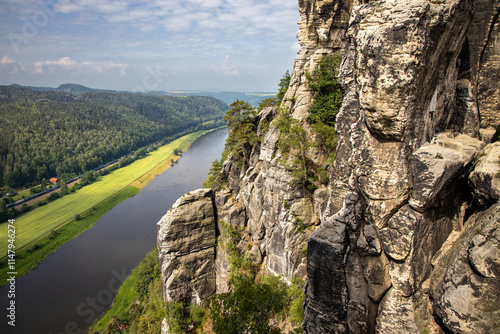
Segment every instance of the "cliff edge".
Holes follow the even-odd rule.
[[[494,333],[500,325],[500,211],[498,204],[500,193],[500,150],[497,141],[500,122],[500,2],[493,0],[326,1],[300,0],[299,42],[302,48],[296,59],[289,87],[280,108],[265,108],[252,120],[258,141],[246,149],[244,162],[229,154],[222,167],[219,187],[214,191],[200,190],[178,205],[159,222],[158,245],[165,297],[200,302],[209,294],[228,291],[229,257],[215,240],[221,237],[222,224],[228,224],[241,233],[236,249],[263,271],[291,280],[295,276],[306,277],[304,333]],[[291,159],[279,149],[280,129],[276,120],[285,109],[313,140],[316,135],[308,120],[309,108],[317,96],[309,87],[310,76],[324,57],[336,53],[343,55],[338,77],[342,93],[342,104],[335,121],[337,142],[334,162],[326,167],[329,182],[307,188],[294,181]],[[313,166],[323,166],[331,152],[312,146],[303,152]],[[200,275],[178,269],[192,264]]]

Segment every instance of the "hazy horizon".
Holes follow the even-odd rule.
[[[190,93],[227,93],[255,94],[258,95],[260,94],[265,95],[275,94],[278,92],[276,90],[272,91],[254,91],[232,90],[221,90],[213,89],[215,90],[207,89],[201,90],[179,89],[178,90],[172,89],[167,89],[165,90],[152,90],[147,92],[162,92],[175,94]],[[55,86],[44,86],[26,85],[15,83],[9,83],[5,84],[0,82],[0,86],[15,86],[37,88],[46,88],[57,89],[61,86],[66,85],[79,85],[88,88],[92,89],[105,91],[106,90],[120,92],[134,92],[130,90],[117,90],[109,88],[99,88],[87,86],[76,82],[66,82]]]

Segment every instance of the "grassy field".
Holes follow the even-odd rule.
[[[79,190],[75,193],[71,193],[55,201],[27,213],[17,218],[15,222],[16,230],[15,243],[16,251],[51,233],[55,229],[73,220],[77,214],[81,215],[122,190],[136,181],[144,177],[149,178],[133,185],[137,188],[141,188],[146,185],[146,181],[155,178],[146,175],[151,172],[158,174],[159,170],[153,171],[158,165],[168,160],[168,165],[163,165],[163,170],[170,165],[170,160],[176,156],[172,152],[177,148],[185,151],[193,141],[207,131],[200,131],[180,138],[152,152],[145,157],[134,162],[128,166],[116,170]],[[0,257],[5,258],[7,251],[7,223],[0,224]]]
[[[134,187],[128,186],[109,198],[85,213],[81,215],[81,219],[77,221],[72,221],[43,237],[24,249],[16,253],[16,263],[15,267],[18,277],[23,275],[36,267],[41,260],[56,250],[62,245],[92,226],[111,209],[126,199],[139,193],[140,189]],[[7,257],[0,261],[0,286],[6,282],[7,274]]]

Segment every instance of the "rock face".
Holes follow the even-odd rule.
[[[336,120],[337,144],[334,164],[328,168],[330,179],[328,186],[320,186],[313,193],[294,184],[291,171],[277,148],[279,133],[273,122],[277,115],[276,108],[263,109],[254,120],[259,140],[247,153],[248,161],[243,164],[230,157],[224,162],[222,174],[227,183],[216,191],[200,190],[181,198],[159,224],[158,247],[164,285],[164,298],[199,302],[211,294],[228,290],[229,261],[224,251],[215,244],[225,223],[241,233],[236,250],[263,271],[290,279],[295,275],[306,277],[304,333],[492,333],[499,325],[499,250],[500,146],[495,142],[500,124],[499,102],[500,4],[499,0],[436,0],[380,1],[300,0],[299,42],[302,47],[295,62],[290,84],[282,106],[311,133],[311,127],[306,120],[314,95],[308,88],[307,77],[316,67],[322,56],[339,51],[344,57],[338,74],[343,96],[342,106]],[[330,152],[309,151],[311,161],[319,164]]]
[[[477,202],[481,205],[487,205],[496,202],[500,197],[500,166],[499,162],[500,152],[500,141],[492,144],[487,145],[474,170],[469,176],[469,180],[472,186],[474,197]]]
[[[163,295],[165,301],[182,301],[199,303],[207,297],[214,293],[216,280],[215,267],[216,221],[213,200],[213,191],[206,189],[202,189],[184,195],[176,201],[171,210],[158,223],[157,249],[158,248],[160,268],[162,277]]]
[[[461,236],[454,246],[436,261],[432,279],[431,291],[434,309],[447,328],[454,333],[493,333],[498,331],[500,324],[500,207],[498,203],[489,209],[471,217],[468,221]]]
[[[458,1],[375,1],[353,8],[348,27],[338,36],[344,36],[343,59],[339,79],[344,90],[342,107],[337,119],[336,129],[339,136],[335,162],[331,171],[330,198],[322,217],[320,228],[311,235],[309,242],[305,329],[306,333],[402,333],[439,332],[439,322],[450,332],[476,316],[474,308],[447,321],[445,312],[437,312],[439,301],[430,302],[429,289],[435,269],[432,258],[445,252],[441,247],[458,247],[470,214],[497,200],[494,166],[500,160],[483,147],[491,140],[499,125],[496,91],[499,83],[481,82],[481,68],[497,65],[499,49],[489,62],[480,54],[496,45],[499,3],[494,2]],[[485,333],[498,314],[491,312],[483,315],[485,319],[471,328]],[[327,292],[325,280],[336,276],[337,285],[330,296],[317,292],[320,286]],[[356,225],[344,209],[347,204],[360,207]],[[486,167],[486,157],[481,157],[482,164],[469,176],[481,154],[493,160],[491,167]],[[489,90],[488,103],[479,100],[480,90]],[[325,228],[331,225],[330,217],[335,217],[336,229],[326,233]],[[483,252],[494,254],[494,245],[488,244]],[[493,298],[487,306],[498,310],[499,305]],[[481,208],[471,201],[473,194]],[[330,265],[317,265],[325,259]],[[353,203],[354,193],[359,199]]]

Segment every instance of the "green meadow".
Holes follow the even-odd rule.
[[[199,131],[180,138],[155,150],[143,158],[135,161],[130,165],[116,170],[107,175],[99,177],[97,181],[63,197],[45,205],[37,208],[15,219],[15,242],[16,252],[21,252],[21,248],[29,248],[34,244],[39,243],[41,238],[46,239],[54,234],[61,226],[69,227],[74,224],[80,224],[80,220],[74,220],[77,215],[83,217],[97,208],[100,204],[118,194],[130,185],[134,185],[136,189],[143,187],[145,183],[137,183],[136,180],[143,179],[151,173],[158,174],[156,167],[165,162],[175,158],[174,149],[186,150],[192,142],[207,131]],[[0,256],[3,263],[6,259],[8,242],[7,223],[1,223],[0,228]],[[134,194],[126,196],[118,196],[123,200]],[[105,205],[108,211],[113,206]],[[72,237],[82,232],[77,229],[78,233]],[[171,164],[168,164],[165,169]]]
[[[22,276],[37,266],[39,262],[43,260],[48,255],[58,249],[63,244],[77,236],[84,231],[91,227],[103,216],[110,210],[117,205],[128,198],[134,196],[141,190],[133,186],[128,186],[112,196],[86,212],[80,215],[79,221],[72,220],[71,223],[66,224],[54,230],[50,233],[27,246],[22,249],[17,251],[15,255],[15,271],[18,277]],[[0,262],[0,286],[5,283],[8,276],[7,274],[8,258],[3,258]]]

